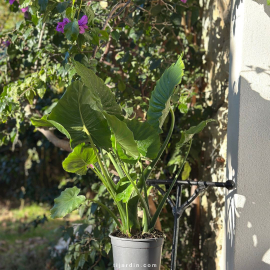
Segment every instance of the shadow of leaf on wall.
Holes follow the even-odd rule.
[[[260,94],[261,97],[267,100],[270,100],[270,69],[268,70],[259,67],[247,66],[251,70],[242,72],[241,74],[250,84],[250,88],[254,91]]]

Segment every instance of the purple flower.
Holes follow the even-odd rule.
[[[65,25],[69,23],[71,21],[67,18],[65,18],[64,17],[63,22],[59,22],[56,28],[57,31],[63,33],[64,33],[64,29]]]
[[[85,15],[81,16],[83,17],[78,21],[80,31],[78,32],[81,34],[85,33],[85,29],[88,29],[87,22],[88,24],[88,17]]]
[[[65,25],[71,21],[67,18],[65,18],[64,17],[63,22]]]
[[[21,9],[22,12],[24,13],[28,11],[29,7],[28,6],[26,7]]]
[[[9,40],[5,41],[4,40],[3,44],[6,48],[7,47],[11,44]]]
[[[186,3],[188,1],[186,0],[181,0],[181,2]]]
[[[28,5],[27,7],[23,8],[21,8],[21,11],[24,13],[28,11],[29,9]],[[10,5],[11,5],[16,1],[19,3],[18,0],[13,0],[9,0]]]

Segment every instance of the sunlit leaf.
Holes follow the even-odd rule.
[[[112,144],[112,148],[113,148],[115,152],[117,152],[118,155],[121,160],[125,163],[132,164],[136,164],[138,160],[137,158],[134,158],[130,156],[128,156],[122,148],[120,144],[116,142],[115,141],[115,137],[113,134],[111,137]]]
[[[186,162],[183,169],[182,174],[181,173],[182,180],[187,180],[189,177],[191,170],[191,168],[188,162]]]
[[[48,120],[48,115],[45,115],[41,118],[31,118],[31,122],[34,126],[39,127],[54,127],[56,128],[62,133],[69,139],[70,139],[70,135],[66,129],[60,124],[52,120]]]
[[[127,178],[128,177],[124,177],[121,181],[120,179],[120,185],[117,191],[116,201],[123,201],[125,204],[130,199],[131,195],[134,190],[134,188],[133,186]],[[134,175],[133,173],[132,178],[134,182],[136,179],[136,174]]]
[[[69,7],[67,8],[65,14],[66,12],[66,17],[71,20],[73,16],[73,12],[72,7]]]
[[[54,127],[54,126],[51,122],[47,120],[47,115],[45,115],[41,118],[36,118],[32,117],[31,120],[32,125],[33,125],[37,127]]]
[[[105,244],[104,249],[107,254],[109,254],[109,253],[111,249],[111,242],[110,244],[109,242]]]
[[[79,75],[80,75],[83,82],[90,90],[91,94],[92,104],[96,103],[94,109],[103,112],[105,112],[111,115],[114,115],[121,119],[123,118],[120,106],[116,103],[115,97],[113,93],[111,91],[97,75],[91,70],[87,68],[83,65],[76,61],[75,64],[75,68],[78,74]]]
[[[87,146],[83,143],[84,144],[77,145],[74,149],[63,162],[63,168],[68,172],[75,173],[80,175],[84,175],[87,173],[88,167],[91,164],[97,163],[97,159],[93,149],[91,146]]]
[[[37,92],[40,98],[42,99],[44,95],[46,92],[46,88],[44,87],[39,87],[37,90]]]
[[[180,83],[183,75],[184,65],[183,60],[182,62],[182,57],[179,57],[178,61],[167,69],[165,71],[159,80],[158,80],[155,88],[151,95],[151,98],[149,104],[149,108],[147,114],[147,119],[148,123],[152,126],[159,132],[161,132],[161,129],[170,109],[170,99],[174,92],[175,86]]]
[[[55,199],[54,200],[54,205],[52,209],[50,210],[52,218],[60,218],[65,216],[70,213],[74,210],[78,208],[86,199],[85,196],[81,195],[78,196],[78,195],[80,191],[81,190],[76,187],[72,187],[74,188],[68,188],[63,191],[60,196]]]
[[[186,114],[188,111],[188,107],[186,103],[183,103],[179,104],[178,108],[181,113]]]

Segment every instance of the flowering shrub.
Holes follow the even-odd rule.
[[[1,76],[0,116],[2,123],[0,134],[0,144],[19,150],[21,143],[36,150],[37,159],[26,155],[27,161],[33,165],[24,168],[24,161],[12,167],[10,163],[17,159],[5,158],[6,165],[1,168],[2,181],[13,181],[13,185],[18,181],[18,191],[22,185],[26,185],[25,197],[35,194],[35,198],[44,198],[44,192],[38,193],[40,189],[36,188],[42,178],[45,182],[58,181],[60,177],[68,178],[56,167],[57,175],[53,171],[54,166],[64,159],[65,154],[60,150],[55,150],[41,134],[52,136],[52,130],[37,128],[41,133],[34,133],[30,123],[30,117],[47,116],[56,104],[65,89],[74,81],[78,80],[74,63],[78,62],[97,73],[112,91],[126,118],[135,117],[144,122],[151,92],[160,76],[177,58],[181,50],[185,51],[185,60],[186,72],[182,79],[182,91],[176,92],[172,99],[178,115],[172,143],[167,146],[164,157],[152,171],[152,177],[157,174],[163,177],[168,174],[172,177],[181,164],[182,152],[174,150],[174,146],[180,139],[179,121],[188,128],[186,119],[194,126],[198,124],[202,109],[198,107],[188,106],[202,75],[197,67],[202,52],[195,40],[196,33],[186,33],[179,18],[188,18],[191,27],[199,27],[198,14],[190,0],[186,6],[177,1],[172,1],[172,7],[151,1],[133,1],[126,4],[113,1],[105,8],[98,2],[92,1],[91,4],[79,1],[75,2],[72,9],[71,1],[64,2],[46,1],[19,1],[14,3],[8,7],[20,16],[24,15],[24,21],[18,22],[12,31],[6,30],[1,33]],[[77,186],[81,186],[81,182],[94,187],[92,170],[85,175],[76,177],[72,176]],[[57,32],[58,22],[63,23],[65,19],[70,20],[61,28],[65,31]],[[58,190],[45,193],[48,198],[55,197]],[[165,120],[163,129],[169,131],[170,121]],[[166,140],[166,131],[160,135],[161,142]],[[28,11],[22,14],[18,5],[22,8],[28,7]],[[87,16],[87,23],[79,22],[83,16]],[[18,179],[28,179],[21,184]],[[62,135],[54,131],[57,136],[63,139]],[[169,158],[170,166],[164,167]],[[150,161],[145,159],[144,167]],[[44,174],[44,164],[46,164],[45,171],[50,173]],[[45,155],[41,153],[41,149],[45,149]],[[110,162],[105,155],[105,162]],[[136,167],[136,174],[141,172]],[[104,202],[103,194],[100,201]],[[81,188],[87,188],[83,183]],[[28,138],[35,138],[32,142]],[[24,172],[30,174],[25,177]]]
[[[29,9],[29,7],[27,6],[22,8],[21,7],[21,11],[24,13],[28,11]],[[11,5],[16,1],[18,3],[20,2],[17,0],[9,0],[10,5]]]

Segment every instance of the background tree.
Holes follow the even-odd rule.
[[[19,198],[23,201],[27,200],[50,203],[59,193],[58,185],[68,187],[71,182],[83,188],[91,197],[95,191],[105,200],[92,174],[81,177],[65,173],[62,169],[61,163],[70,149],[63,135],[56,130],[44,129],[40,128],[35,130],[30,121],[30,117],[40,117],[48,114],[64,92],[67,85],[76,77],[73,60],[80,62],[97,73],[114,92],[127,117],[136,117],[144,120],[149,98],[157,80],[166,68],[176,61],[178,55],[184,52],[184,57],[186,69],[183,81],[184,88],[172,100],[178,104],[178,111],[176,117],[177,126],[173,136],[174,142],[168,146],[161,162],[153,174],[156,178],[167,178],[172,176],[181,162],[182,154],[175,146],[180,137],[180,131],[211,116],[212,110],[205,102],[202,62],[203,50],[201,46],[202,10],[196,0],[185,3],[177,1],[146,1],[142,0],[121,2],[115,1],[77,1],[72,9],[72,1],[27,1],[7,1],[5,8],[4,23],[1,31],[0,74],[0,118],[2,123],[0,129],[0,151],[2,196]],[[182,247],[179,255],[183,269],[194,264],[198,266],[200,262],[199,253],[199,243],[193,250],[195,236],[190,225],[190,217],[186,215],[182,218],[181,239]],[[193,145],[189,162],[192,169],[190,177],[200,179],[201,151],[201,138],[197,138]],[[171,239],[172,217],[164,214],[161,218],[163,229],[168,236],[167,245]],[[95,223],[102,210],[90,209],[90,213],[95,213]],[[68,21],[75,17],[78,21],[78,25],[71,25]],[[158,193],[153,189],[154,200],[158,199]],[[87,23],[81,21],[83,16],[87,16]],[[99,257],[98,252],[93,258],[94,263]],[[191,191],[185,190],[183,195],[187,195]],[[165,127],[169,128],[169,123],[165,123]],[[6,20],[7,16],[14,19]],[[164,166],[169,161],[169,167]],[[170,250],[169,246],[163,250]],[[165,131],[162,136],[167,136]]]

